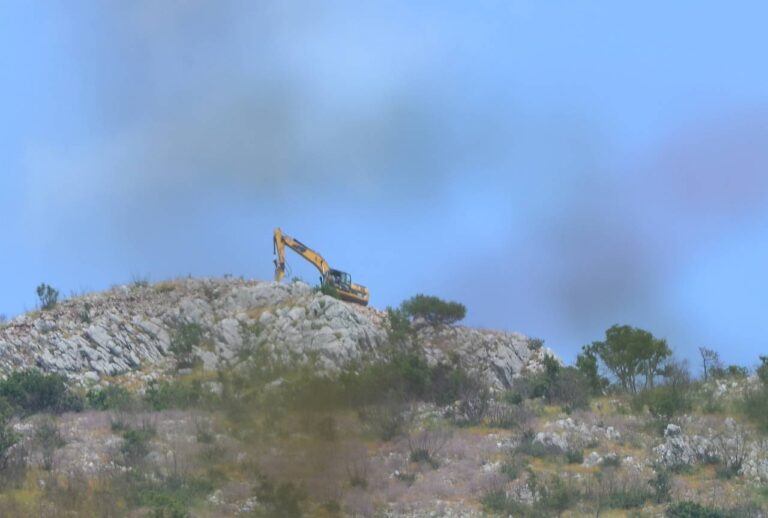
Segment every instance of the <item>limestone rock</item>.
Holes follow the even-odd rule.
[[[63,374],[86,385],[95,383],[98,377],[115,375],[136,376],[139,381],[171,368],[174,362],[169,350],[174,332],[186,322],[201,325],[205,342],[194,352],[201,358],[206,369],[215,369],[224,363],[231,365],[242,357],[245,348],[263,348],[281,361],[314,361],[319,369],[334,372],[354,362],[378,357],[387,340],[386,313],[372,308],[346,303],[320,293],[302,282],[282,283],[227,279],[184,279],[147,286],[118,286],[109,291],[63,301],[51,310],[21,315],[0,329],[0,373],[31,366]],[[528,338],[520,334],[481,330],[458,326],[438,326],[420,325],[417,335],[431,363],[457,361],[468,370],[477,372],[495,389],[506,389],[521,372],[540,370],[545,355],[553,355],[547,348],[530,347]]]

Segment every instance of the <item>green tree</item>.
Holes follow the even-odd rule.
[[[594,346],[590,345],[582,346],[582,352],[577,356],[576,363],[576,369],[581,373],[588,384],[593,394],[597,395],[601,394],[608,385],[608,380],[599,374],[598,365],[598,358]]]
[[[660,374],[660,368],[664,361],[672,354],[665,340],[655,338],[650,332],[629,326],[614,325],[606,331],[606,339],[601,342],[594,342],[591,346],[605,365],[616,377],[623,389],[632,393],[637,393],[638,388],[652,388],[656,377]],[[644,375],[644,387],[639,387],[639,383]]]
[[[699,351],[702,361],[702,365],[704,381],[707,381],[714,372],[718,372],[722,367],[719,355],[716,351],[705,347],[699,347]]]
[[[42,283],[37,287],[36,292],[38,296],[40,303],[41,309],[46,310],[52,309],[58,303],[59,291],[49,285]]]
[[[421,318],[431,324],[452,324],[463,319],[466,314],[466,309],[464,305],[457,302],[445,301],[437,297],[420,294],[402,303],[401,308],[404,313],[411,318]]]

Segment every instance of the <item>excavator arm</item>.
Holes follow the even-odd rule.
[[[275,279],[278,283],[284,278],[286,265],[285,258],[285,246],[289,247],[306,260],[315,266],[321,272],[321,282],[325,285],[332,286],[343,300],[354,302],[364,305],[368,305],[369,295],[368,289],[363,286],[352,283],[349,274],[331,268],[327,261],[317,252],[295,239],[282,232],[280,228],[275,228],[273,238],[275,258]]]
[[[285,247],[287,246],[293,250],[315,266],[324,278],[328,272],[330,267],[326,260],[317,252],[308,247],[299,241],[283,233],[279,227],[274,232],[274,247],[277,257],[275,260],[275,280],[279,282],[284,277],[285,271]]]

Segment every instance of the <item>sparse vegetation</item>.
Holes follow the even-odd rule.
[[[55,451],[66,444],[55,422],[49,418],[45,418],[35,427],[34,438],[35,442],[41,452],[43,460],[43,467],[46,471],[50,471],[53,467],[54,455]]]
[[[510,398],[518,402],[527,399],[541,398],[549,404],[559,404],[568,413],[576,409],[588,407],[592,391],[586,377],[577,369],[573,367],[563,367],[557,360],[550,356],[544,356],[544,368],[542,372],[519,378],[515,381]]]

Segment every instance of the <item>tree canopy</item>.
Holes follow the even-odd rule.
[[[466,309],[464,305],[458,302],[446,301],[434,296],[430,296],[419,294],[403,302],[401,306],[402,311],[408,316],[412,318],[421,318],[431,324],[451,324],[461,320],[466,316]]]
[[[605,341],[594,342],[590,347],[600,358],[608,370],[612,372],[624,390],[635,393],[641,388],[653,388],[655,378],[660,375],[663,362],[672,355],[665,339],[656,339],[649,331],[625,325],[614,325],[606,331]],[[644,377],[643,387],[638,386]]]

